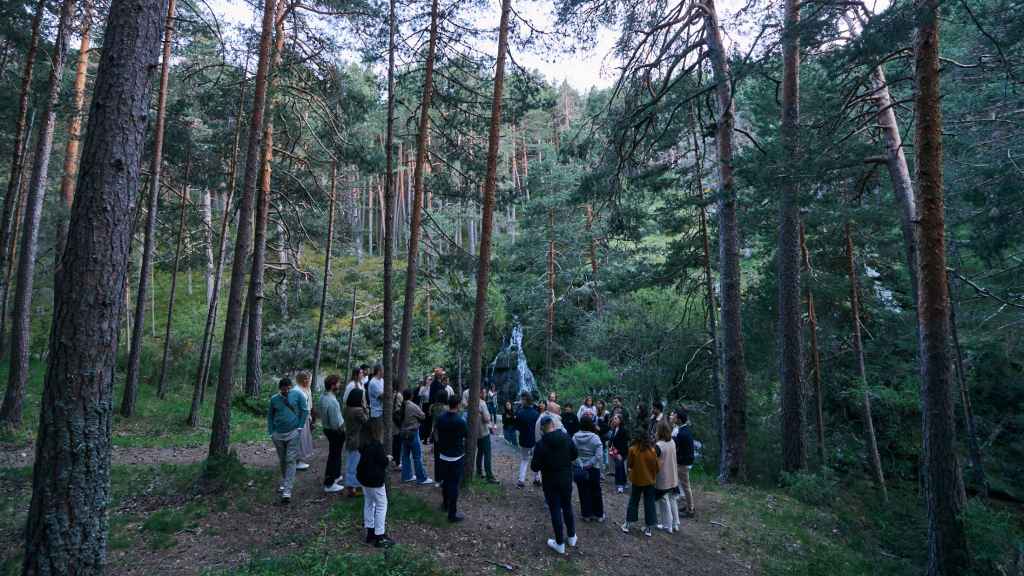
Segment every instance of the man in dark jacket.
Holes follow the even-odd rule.
[[[447,513],[449,522],[459,522],[465,517],[457,511],[459,488],[463,472],[466,440],[468,436],[468,426],[465,420],[459,413],[460,399],[458,395],[453,395],[448,398],[446,411],[439,415],[434,428],[435,442],[434,449],[437,456],[435,474],[442,482],[443,508]]]
[[[540,419],[543,436],[535,446],[531,465],[532,470],[542,473],[544,495],[551,517],[555,538],[547,540],[547,545],[559,554],[565,554],[565,538],[563,532],[568,535],[568,544],[574,547],[577,543],[577,539],[572,508],[572,466],[578,455],[575,444],[571,441],[564,429],[556,428],[554,419],[545,415]]]
[[[561,418],[563,426],[568,436],[571,438],[580,430],[580,422],[572,404],[567,402],[561,407]]]
[[[526,475],[536,442],[535,432],[536,424],[541,414],[534,404],[533,395],[528,392],[524,392],[521,397],[522,405],[515,415],[515,420],[520,451],[520,462],[517,486],[521,488],[525,486]],[[540,475],[536,474],[534,481],[535,486],[540,484]]]
[[[695,513],[692,491],[689,480],[689,471],[695,460],[694,445],[694,439],[689,425],[688,414],[684,408],[677,408],[672,415],[672,421],[674,425],[673,438],[676,449],[676,463],[678,468],[679,486],[682,491],[686,501],[686,510],[682,513],[687,517],[694,517]]]

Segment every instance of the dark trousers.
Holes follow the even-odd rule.
[[[647,527],[652,528],[657,525],[657,512],[655,506],[656,489],[654,485],[644,486],[633,485],[631,489],[627,510],[626,522],[637,522],[639,514],[639,504],[642,497],[643,501],[645,521]]]
[[[329,443],[329,449],[323,483],[324,486],[331,486],[341,475],[342,452],[345,440],[345,433],[341,430],[333,430],[324,428],[324,433]]]
[[[392,437],[392,442],[391,455],[396,466],[400,463],[400,456],[402,452],[402,441],[400,433],[395,433]]]
[[[563,524],[564,522],[564,530],[570,538],[576,535],[575,524],[572,508],[572,483],[565,483],[564,485],[554,486],[549,486],[545,484],[543,488],[546,502],[550,513],[556,543],[564,544]]]
[[[492,467],[492,448],[490,434],[477,438],[476,467],[477,476],[486,476],[489,480],[494,478]]]
[[[614,459],[615,483],[617,487],[624,487],[627,485],[626,462],[626,458],[622,457],[621,459]]]
[[[581,511],[581,515],[584,519],[589,518],[600,518],[604,516],[603,497],[601,489],[601,471],[599,467],[584,468],[584,477],[576,482],[580,499]]]
[[[463,459],[451,462],[438,458],[437,461],[439,473],[437,474],[441,480],[443,500],[443,506],[448,515],[448,519],[455,519],[457,512],[457,504],[459,492],[459,487],[462,478],[465,463]]]

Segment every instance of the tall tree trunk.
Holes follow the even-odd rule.
[[[166,393],[166,379],[171,340],[174,309],[178,275],[185,232],[186,217],[189,203],[189,182],[191,166],[191,150],[189,150],[186,161],[185,176],[182,186],[180,205],[179,226],[172,272],[167,314],[164,338],[162,357],[157,389],[159,398],[164,400]]]
[[[3,284],[0,288],[0,358],[3,358],[6,352],[5,339],[6,335],[7,313],[9,301],[9,289],[16,264],[17,246],[17,239],[19,235],[26,197],[25,191],[27,187],[24,176],[16,187],[14,192],[17,197],[14,199],[15,207],[13,215],[12,227],[9,232],[6,243],[1,247],[4,255],[5,265],[3,271]],[[30,138],[24,138],[22,142],[22,159],[26,158],[28,153],[28,146]],[[34,110],[29,123],[29,133],[34,126],[35,114]]]
[[[161,187],[163,143],[165,128],[170,59],[174,33],[176,0],[168,0],[164,28],[158,99],[153,144],[153,153],[150,164],[149,196],[147,202],[147,217],[144,235],[141,271],[133,324],[135,328],[131,339],[125,385],[122,395],[120,411],[123,416],[130,417],[134,414],[139,385],[142,341],[144,334],[147,292],[152,292],[153,263],[156,240],[157,213]],[[156,329],[154,324],[150,327]]]
[[[717,321],[716,315],[717,309],[711,263],[710,240],[707,211],[704,194],[704,162],[706,146],[696,124],[696,113],[691,114],[694,120],[692,136],[694,149],[696,170],[695,188],[699,209],[699,225],[702,247],[702,264],[704,276],[703,280],[706,305],[706,323],[708,335],[711,345],[712,356],[711,377],[712,390],[716,391],[720,390],[720,355]]]
[[[207,307],[212,303],[214,287],[214,276],[216,265],[214,254],[213,236],[212,199],[212,193],[209,187],[204,186],[201,195],[201,209],[200,213],[203,232],[204,254],[206,262],[204,277],[204,282]]]
[[[107,546],[113,389],[118,333],[140,175],[140,163],[149,106],[149,80],[159,45],[162,2],[155,0],[112,0],[82,155],[80,172],[62,268],[53,283],[57,291],[35,451],[32,497],[25,528],[25,546],[22,574],[32,576],[47,574],[72,574],[98,576],[104,573]]]
[[[18,234],[12,232],[18,225],[20,218],[14,218],[14,212],[20,208],[21,199],[24,195],[22,184],[25,158],[27,154],[31,130],[28,113],[34,68],[38,47],[40,27],[46,7],[45,0],[39,0],[33,20],[29,46],[25,58],[19,93],[19,107],[16,119],[9,179],[0,220],[0,271],[10,270]],[[10,283],[10,273],[5,273],[2,279],[3,284],[0,288],[0,293],[2,312],[0,316],[0,359],[5,352],[4,339],[6,334],[7,306]]]
[[[29,359],[31,335],[31,307],[34,275],[38,246],[38,231],[41,219],[46,188],[49,162],[51,155],[56,117],[56,110],[59,100],[74,4],[74,0],[62,0],[55,46],[51,54],[45,115],[39,127],[31,177],[27,191],[25,215],[21,237],[21,255],[18,262],[17,283],[15,294],[8,387],[0,411],[0,426],[20,427],[24,395],[30,369]]]
[[[547,293],[546,314],[545,371],[548,375],[553,373],[552,354],[554,343],[555,303],[555,252],[554,229],[554,209],[548,208],[548,233],[549,237],[546,262],[547,287]]]
[[[208,305],[206,320],[201,348],[198,372],[195,379],[191,406],[188,421],[190,428],[198,425],[200,407],[205,396],[205,390],[208,382],[212,353],[214,330],[219,304],[220,288],[226,256],[229,224],[232,219],[232,207],[237,181],[237,163],[244,107],[244,98],[246,83],[244,67],[235,119],[236,123],[231,157],[229,163],[228,188],[224,203],[219,233],[217,261],[213,279],[212,298]]]
[[[917,212],[912,183],[899,128],[895,114],[894,105],[882,68],[878,66],[872,75],[872,82],[874,93],[874,100],[878,109],[877,119],[886,149],[886,162],[896,199],[901,209],[901,228],[904,239],[908,271],[910,277],[913,302],[917,304],[918,267],[917,256],[918,233],[916,227]]]
[[[857,275],[850,223],[846,222],[845,231],[848,275],[850,283],[851,297],[851,311],[853,319],[853,347],[857,362],[859,384],[863,392],[863,406],[865,423],[865,432],[873,479],[884,500],[888,499],[887,490],[875,433],[870,392],[867,379],[861,332],[859,290],[859,284]]]
[[[932,576],[952,576],[966,572],[970,564],[963,519],[964,495],[960,466],[956,448],[952,371],[949,356],[949,303],[947,286],[944,209],[942,126],[939,50],[939,0],[917,0],[915,5],[917,30],[914,41],[915,109],[915,151],[917,158],[917,201],[919,212],[919,248],[918,319],[921,356],[922,402],[923,471],[928,522],[928,563],[926,573]]]
[[[400,387],[408,383],[408,369],[417,283],[418,262],[422,215],[424,199],[424,171],[427,160],[430,124],[430,110],[433,86],[433,72],[438,32],[438,0],[432,0],[430,31],[425,67],[423,90],[420,106],[420,112],[413,182],[414,187],[410,219],[403,313],[399,344],[398,363],[395,380]]]
[[[239,221],[237,230],[220,363],[209,450],[209,458],[221,458],[228,455],[230,439],[230,413],[233,384],[241,332],[246,266],[250,252],[254,198],[261,162],[260,148],[267,91],[267,79],[270,66],[271,48],[274,26],[275,0],[265,0],[253,103],[248,133],[246,157],[239,211]]]
[[[262,313],[263,309],[267,230],[269,221],[274,133],[273,113],[275,105],[274,91],[275,79],[273,72],[280,64],[285,41],[284,26],[284,2],[279,0],[276,18],[275,42],[270,66],[271,72],[267,82],[268,99],[267,112],[264,123],[263,140],[261,145],[262,157],[254,225],[252,264],[249,281],[248,302],[248,321],[245,388],[247,395],[254,398],[260,394],[262,375]]]
[[[825,449],[822,382],[821,381],[821,365],[818,344],[818,338],[817,321],[813,293],[808,277],[808,282],[805,283],[805,289],[810,337],[811,356],[815,407],[816,448],[820,465],[823,466],[827,463]],[[804,272],[810,275],[812,271],[805,236],[804,226],[801,221],[800,228],[800,240]]]
[[[746,378],[740,305],[741,305],[740,249],[737,216],[737,200],[733,176],[733,131],[735,116],[730,70],[722,39],[714,0],[707,0],[705,7],[705,28],[709,54],[712,64],[718,102],[717,140],[719,181],[719,261],[722,333],[721,356],[723,381],[721,390],[722,430],[719,481],[725,483],[744,478],[747,443],[746,416]]]
[[[394,236],[395,221],[394,182],[394,157],[395,83],[395,59],[397,24],[396,0],[389,0],[389,30],[388,51],[386,131],[385,143],[386,161],[386,173],[384,185],[382,209],[383,227],[382,233],[384,307],[383,316],[384,324],[382,365],[384,374],[384,432],[386,440],[391,437],[393,403],[391,393],[395,386],[393,348],[393,264],[394,252],[392,240]],[[354,318],[353,313],[353,323],[350,328],[348,370],[351,371],[351,349],[353,336]],[[390,453],[392,443],[385,440],[384,444],[386,453]],[[353,287],[353,312],[355,308],[355,291]]]
[[[497,166],[501,133],[501,117],[505,64],[508,47],[508,35],[511,0],[502,0],[496,65],[488,142],[487,169],[484,184],[479,257],[471,350],[469,403],[466,407],[469,417],[469,434],[465,458],[466,478],[472,478],[475,465],[476,442],[481,415],[478,400],[481,387],[484,334],[487,318],[487,291],[489,282],[491,246],[497,178]]]
[[[318,376],[321,358],[321,346],[323,337],[327,298],[330,278],[332,249],[334,232],[336,196],[337,188],[337,164],[335,160],[331,166],[331,189],[329,205],[329,215],[325,254],[324,272],[317,332],[313,356],[313,380],[314,386],[318,381]]]
[[[780,200],[780,218],[777,260],[778,272],[778,299],[779,319],[778,336],[780,356],[779,368],[781,389],[783,469],[791,472],[804,469],[807,461],[804,396],[802,377],[802,313],[800,300],[799,185],[799,87],[800,55],[799,50],[800,0],[786,0],[784,8],[782,102],[781,136],[784,157],[781,163],[783,170]]]
[[[601,314],[603,307],[601,296],[598,290],[598,279],[599,269],[597,243],[593,228],[595,217],[592,203],[586,203],[586,229],[588,237],[589,258],[591,270],[591,281],[593,288],[596,311]]]
[[[967,382],[962,350],[959,338],[957,322],[959,307],[959,284],[954,282],[952,278],[953,271],[949,272],[950,306],[950,334],[953,344],[955,366],[967,436],[968,452],[971,465],[971,472],[974,483],[982,495],[988,497],[990,488],[984,468],[979,439]],[[956,251],[954,244],[954,256]]]
[[[85,110],[85,97],[90,51],[92,16],[92,0],[82,0],[81,8],[82,14],[80,29],[80,41],[74,85],[73,107],[67,131],[67,138],[61,185],[61,197],[69,214],[73,202],[78,169],[82,122]],[[65,244],[66,223],[61,218],[57,232],[55,261],[59,264]]]

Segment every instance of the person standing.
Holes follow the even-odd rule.
[[[540,424],[543,435],[535,447],[531,462],[531,469],[542,474],[545,501],[550,513],[555,538],[547,540],[547,546],[559,554],[565,554],[565,542],[574,547],[578,544],[572,507],[572,463],[578,456],[576,446],[569,438],[564,429],[557,428],[553,419],[549,414],[540,418]]]
[[[352,375],[352,379],[347,386],[343,400],[344,406],[343,412],[346,436],[346,467],[345,480],[348,496],[353,497],[359,495],[361,487],[357,477],[357,468],[360,457],[359,447],[361,446],[363,430],[368,420],[368,413],[364,388],[360,381],[362,369],[354,369]]]
[[[366,386],[367,400],[369,412],[368,426],[369,432],[378,438],[382,442],[384,441],[383,436],[384,427],[383,422],[383,407],[384,403],[383,399],[384,391],[383,368],[379,364],[374,366],[372,376]]]
[[[628,503],[626,520],[621,528],[623,532],[629,533],[631,524],[638,521],[639,507],[640,500],[643,500],[645,519],[644,536],[651,536],[653,528],[657,525],[657,512],[655,508],[655,487],[658,471],[658,453],[651,437],[643,433],[633,438],[627,458],[629,479],[631,486],[630,498]]]
[[[627,480],[626,468],[629,449],[630,438],[621,414],[616,413],[611,419],[609,437],[609,456],[613,463],[616,488],[617,494],[623,494],[625,491]]]
[[[694,501],[690,481],[690,470],[695,460],[694,440],[686,408],[677,408],[671,416],[675,427],[672,434],[675,445],[677,470],[679,485],[686,504],[685,516],[692,519],[695,515]]]
[[[337,482],[342,479],[341,465],[343,448],[345,440],[344,423],[340,405],[336,396],[340,383],[340,376],[331,373],[324,381],[325,389],[320,399],[320,412],[322,420],[323,432],[329,443],[329,449],[323,483],[325,493],[336,493],[344,490],[344,486]]]
[[[568,436],[571,438],[579,431],[579,420],[576,413],[574,412],[572,404],[567,402],[561,410],[560,414],[563,426]]]
[[[583,403],[579,408],[577,414],[578,420],[582,421],[584,417],[588,415],[596,422],[599,415],[598,408],[594,405],[593,396],[586,396]]]
[[[438,456],[435,473],[441,481],[443,498],[442,508],[446,511],[449,522],[460,522],[465,518],[458,510],[457,505],[459,493],[459,487],[463,473],[466,440],[468,436],[468,425],[459,412],[461,402],[457,395],[453,395],[448,398],[446,410],[438,416],[434,426],[435,442],[434,449]]]
[[[504,407],[502,415],[502,425],[504,438],[507,444],[512,447],[518,447],[518,442],[516,436],[516,430],[515,409],[511,401],[506,401]]]
[[[581,509],[581,517],[585,522],[592,521],[604,522],[605,518],[601,485],[601,473],[604,460],[604,448],[603,443],[597,433],[594,421],[588,414],[581,420],[580,429],[572,438],[578,454],[574,475],[578,489]]]
[[[420,426],[420,436],[422,443],[429,444],[431,440],[433,420],[431,416],[430,390],[431,382],[430,376],[425,376],[420,385],[418,391],[419,406],[426,416]]]
[[[304,394],[293,388],[292,380],[283,377],[279,382],[279,392],[270,399],[268,411],[268,433],[271,437],[278,455],[279,465],[282,480],[278,490],[282,504],[288,504],[291,499],[299,450],[300,430],[307,420],[309,413]]]
[[[564,430],[565,428],[560,415],[561,408],[555,401],[551,399],[554,393],[552,393],[547,401],[541,414],[541,419],[545,416],[551,417],[554,421],[555,427]],[[534,436],[538,441],[543,435],[540,425],[539,418],[535,425]]]
[[[520,455],[519,472],[517,486],[521,488],[525,486],[526,477],[530,464],[537,437],[535,427],[540,418],[540,413],[534,404],[533,397],[530,392],[523,392],[521,396],[522,404],[516,414],[515,419],[518,436]],[[540,485],[540,474],[536,473],[534,479],[534,485]]]
[[[486,389],[481,389],[478,404],[478,409],[480,413],[476,456],[476,468],[478,476],[491,484],[499,484],[493,473],[492,462],[492,452],[491,435],[494,430],[493,422],[486,401],[487,393]]]
[[[425,471],[422,458],[422,448],[419,435],[420,425],[426,419],[425,414],[422,410],[412,399],[410,394],[410,399],[402,401],[401,423],[399,427],[401,440],[401,478],[403,482],[410,482],[415,480],[419,485],[428,485],[433,483]]]
[[[311,376],[309,372],[302,371],[296,375],[296,389],[304,395],[306,400],[306,405],[310,408],[310,412],[303,426],[300,430],[300,438],[298,459],[296,467],[297,470],[305,470],[310,468],[309,462],[312,458],[314,454],[314,447],[312,435],[312,428],[315,424],[316,414],[313,408],[311,384]]]
[[[667,419],[662,419],[657,425],[656,433],[659,464],[655,487],[658,512],[660,522],[658,526],[670,534],[680,529],[679,513],[677,505],[678,475],[676,461],[676,449],[671,435],[672,431]]]
[[[359,450],[360,456],[356,472],[357,478],[363,489],[364,506],[363,514],[366,533],[365,542],[379,548],[391,547],[395,542],[386,535],[386,518],[388,502],[385,484],[388,465],[391,459],[386,453],[383,445],[375,434],[366,433],[362,435]]]

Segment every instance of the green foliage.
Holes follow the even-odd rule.
[[[557,392],[559,397],[570,399],[575,402],[581,402],[585,396],[592,395],[603,397],[608,396],[618,378],[606,361],[599,359],[590,359],[557,368],[553,375],[548,389]]]
[[[151,549],[164,549],[172,547],[176,544],[175,534],[185,530],[196,527],[195,521],[206,516],[208,511],[202,504],[190,503],[181,509],[162,509],[150,514],[142,524],[141,528],[145,536],[146,542]]]
[[[388,522],[404,522],[429,525],[438,528],[448,525],[445,514],[430,504],[428,500],[397,490],[391,490],[388,494]],[[334,504],[327,516],[327,520],[340,527],[350,526],[361,522],[363,511],[363,498],[347,498]]]
[[[1024,553],[1024,530],[1021,526],[1020,518],[1009,510],[998,508],[996,504],[987,504],[979,498],[968,500],[964,518],[967,528],[967,534],[973,562],[973,573],[979,576],[986,574],[1011,574],[1020,569],[1021,558]]]
[[[441,568],[437,563],[415,549],[400,545],[386,551],[365,553],[355,552],[340,552],[322,544],[308,546],[302,551],[273,558],[263,558],[254,560],[244,567],[218,571],[207,572],[205,576],[300,576],[314,573],[325,576],[453,576],[453,572]]]

